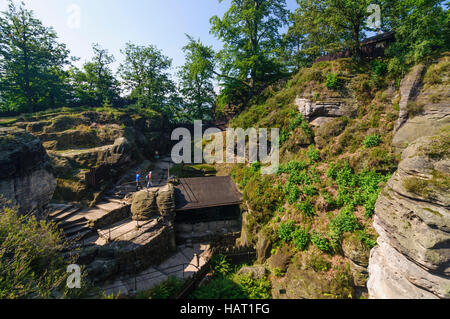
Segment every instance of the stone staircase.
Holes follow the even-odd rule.
[[[121,200],[108,197],[94,207],[90,208],[85,208],[75,205],[69,205],[51,204],[50,207],[49,220],[57,224],[67,241],[74,244],[82,241],[91,236],[96,234],[97,229],[119,221],[129,216],[129,204]]]
[[[207,260],[207,256],[200,256],[210,249],[208,244],[203,245],[191,243],[178,247],[176,252],[166,255],[168,259],[156,266],[150,267],[134,276],[121,277],[111,282],[103,282],[109,278],[117,278],[118,261],[115,259],[118,253],[131,256],[137,252],[145,250],[142,270],[149,259],[164,260],[164,256],[155,255],[159,245],[170,245],[165,243],[168,237],[168,228],[164,221],[157,219],[145,221],[132,221],[130,214],[130,198],[136,192],[135,175],[138,170],[143,177],[151,169],[153,173],[153,187],[161,187],[166,185],[169,177],[169,171],[174,163],[167,157],[160,160],[152,167],[151,163],[147,161],[127,172],[110,191],[106,193],[102,201],[89,208],[84,208],[74,204],[50,204],[49,209],[49,220],[55,222],[62,231],[66,239],[70,242],[69,247],[62,253],[68,256],[72,254],[73,250],[80,248],[80,262],[86,266],[89,273],[98,280],[94,284],[102,284],[102,290],[108,294],[121,292],[126,295],[137,291],[149,289],[171,276],[186,279],[196,273]]]

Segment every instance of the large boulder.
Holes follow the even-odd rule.
[[[19,207],[19,214],[25,214],[34,213],[37,218],[45,218],[45,208],[52,198],[56,185],[56,181],[53,175],[49,158],[39,139],[21,129],[13,128],[0,128],[0,194],[14,205]]]
[[[156,200],[159,211],[162,216],[167,218],[170,220],[174,219],[173,218],[173,214],[175,210],[175,190],[174,186],[170,183],[167,184],[167,185],[163,187],[158,190],[157,198]]]
[[[158,194],[157,190],[152,189],[150,190],[143,190],[134,194],[131,207],[132,219],[136,221],[144,221],[152,219],[159,215],[158,207],[156,202],[157,194]]]
[[[374,222],[374,226],[380,236],[378,240],[378,245],[371,253],[369,269],[369,278],[368,287],[371,298],[450,298],[450,195],[449,191],[450,169],[449,146],[450,134],[447,129],[439,135],[431,137],[424,137],[411,144],[403,153],[401,162],[397,171],[392,177],[379,197],[375,208],[376,214]]]
[[[251,267],[244,267],[239,270],[237,274],[239,276],[246,276],[250,277],[254,279],[261,279],[266,277],[266,268],[263,266],[255,266]]]

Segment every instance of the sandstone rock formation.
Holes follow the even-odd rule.
[[[44,147],[49,153],[57,182],[54,200],[64,202],[71,202],[75,201],[89,204],[97,199],[105,188],[117,182],[118,178],[137,163],[142,161],[146,158],[153,158],[156,152],[165,153],[169,145],[163,142],[167,140],[166,120],[156,115],[152,117],[121,110],[112,112],[92,111],[76,113],[70,112],[42,115],[34,117],[26,117],[18,121],[13,125],[26,130],[41,140]]]
[[[175,190],[174,185],[170,183],[163,187],[158,190],[158,194],[156,200],[159,211],[161,215],[171,221],[174,219],[175,203]]]
[[[156,202],[156,198],[158,194],[158,190],[152,189],[150,190],[143,190],[134,194],[131,207],[132,219],[136,221],[142,221],[149,220],[156,217],[159,213],[158,207]]]
[[[346,115],[346,110],[348,102],[345,98],[330,98],[324,101],[317,101],[315,102],[310,99],[299,97],[297,97],[294,103],[298,108],[299,112],[304,116],[307,121],[311,121],[318,126],[327,122],[334,118],[339,117]]]
[[[409,146],[403,153],[401,162],[397,171],[390,180],[377,201],[374,226],[380,236],[378,240],[378,246],[372,250],[370,259],[368,289],[371,298],[450,298],[450,167],[449,148],[450,134],[447,127],[440,135],[420,138]]]
[[[133,220],[140,221],[149,220],[156,217],[161,216],[169,221],[173,221],[175,208],[175,187],[170,183],[163,187],[158,189],[155,188],[138,192],[133,196],[131,210]]]
[[[395,131],[398,131],[403,124],[407,121],[408,117],[408,111],[407,107],[410,102],[414,99],[419,92],[420,87],[422,84],[422,79],[425,68],[423,64],[419,64],[414,67],[410,72],[402,81],[400,85],[400,91],[401,99],[399,104],[400,110],[399,118],[396,126]]]
[[[365,245],[361,242],[356,234],[348,234],[343,238],[342,249],[345,257],[349,258],[350,268],[352,274],[355,287],[365,288],[367,283],[368,277],[368,270],[370,249]]]
[[[438,133],[441,128],[450,124],[450,97],[449,93],[450,77],[450,71],[447,66],[450,60],[450,55],[440,59],[438,63],[429,68],[423,76],[424,68],[421,64],[415,67],[411,71],[401,83],[400,117],[395,130],[395,134],[392,144],[396,149],[400,153],[412,142],[421,137],[434,135]]]
[[[49,158],[39,139],[21,129],[9,128],[1,128],[0,133],[0,194],[14,205],[18,205],[20,214],[34,213],[37,218],[45,218],[45,208],[52,198],[56,185],[56,181],[53,175]]]

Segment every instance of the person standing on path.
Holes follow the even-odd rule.
[[[152,178],[152,171],[150,171],[147,176],[148,183],[147,184],[147,189],[149,189],[151,185],[152,188],[153,187]]]
[[[136,172],[136,191],[139,191],[140,185],[140,176],[139,172]]]

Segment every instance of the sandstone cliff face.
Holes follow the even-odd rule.
[[[148,117],[136,114],[118,111],[114,113],[89,111],[77,113],[73,112],[43,115],[32,117],[17,121],[14,125],[27,131],[41,140],[50,157],[54,173],[57,179],[57,187],[53,199],[54,201],[69,202],[75,201],[90,204],[97,199],[105,187],[116,182],[119,177],[137,163],[142,161],[146,158],[153,158],[156,152],[164,153],[168,147],[165,124],[164,119],[157,116],[153,117]]]
[[[13,204],[19,206],[19,213],[22,214],[34,213],[37,218],[45,218],[44,208],[50,201],[56,187],[56,181],[53,175],[49,159],[45,150],[40,140],[23,130],[12,128],[2,128],[0,131],[0,194]]]
[[[450,164],[449,152],[450,132],[448,128],[437,136],[420,138],[414,142],[403,152],[402,159],[398,169],[381,193],[376,205],[376,216],[374,222],[374,226],[380,236],[378,240],[378,246],[372,250],[370,259],[368,289],[371,298],[450,298]]]
[[[450,124],[450,97],[449,93],[450,77],[450,56],[445,56],[426,70],[423,65],[419,65],[413,68],[402,82],[400,87],[401,99],[399,104],[400,110],[399,120],[395,129],[395,134],[392,144],[399,152],[403,151],[410,143],[423,136],[429,136],[437,134],[442,127]]]

